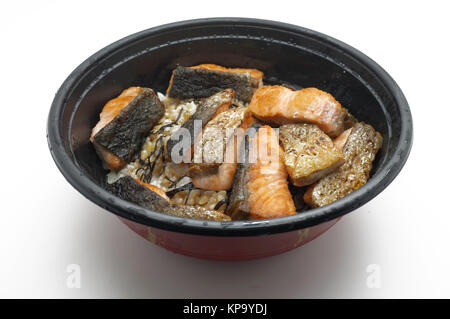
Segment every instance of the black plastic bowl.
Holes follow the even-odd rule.
[[[366,203],[382,191],[397,175],[407,159],[412,143],[412,119],[406,99],[395,82],[379,65],[357,50],[331,37],[297,26],[271,21],[242,18],[214,18],[178,22],[157,27],[134,34],[116,42],[99,51],[77,67],[61,86],[54,99],[48,119],[48,141],[52,155],[58,167],[69,183],[91,201],[134,224],[175,233],[239,237],[290,232],[307,228],[334,220]],[[316,87],[330,93],[360,120],[372,124],[383,136],[384,142],[375,162],[371,177],[367,184],[344,198],[326,206],[291,216],[261,221],[214,222],[180,218],[153,212],[115,197],[103,189],[106,174],[89,140],[90,130],[98,120],[98,116],[105,102],[116,96],[124,89],[133,85],[149,87],[165,93],[171,72],[178,65],[193,65],[201,63],[214,63],[230,67],[258,68],[265,73],[264,83],[282,83],[295,88]]]

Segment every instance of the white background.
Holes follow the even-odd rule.
[[[450,111],[449,9],[444,2],[376,1],[370,5],[364,1],[186,1],[136,1],[102,1],[51,1],[31,2],[10,1],[2,4],[0,14],[0,32],[1,144],[0,297],[100,297],[199,298],[203,297],[234,298],[283,297],[287,298],[342,297],[450,297],[450,213],[448,132]],[[239,263],[203,261],[174,254],[145,241],[122,224],[116,217],[85,199],[66,182],[53,163],[46,143],[46,120],[51,102],[59,86],[74,68],[90,55],[112,42],[137,31],[173,21],[213,16],[238,16],[270,19],[296,24],[328,34],[361,50],[385,68],[400,85],[410,104],[414,121],[414,145],[408,162],[396,180],[374,200],[350,214],[320,238],[294,251],[267,259]],[[81,266],[81,289],[69,289],[66,284],[66,266],[74,263]],[[381,268],[381,288],[367,288],[367,266],[375,263]]]

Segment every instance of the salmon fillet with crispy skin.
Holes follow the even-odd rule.
[[[229,190],[233,184],[236,170],[238,166],[238,157],[244,136],[245,130],[250,127],[253,122],[253,119],[250,112],[247,112],[246,107],[241,110],[236,110],[239,112],[245,112],[242,115],[242,119],[231,137],[227,140],[223,158],[223,163],[216,165],[211,172],[210,165],[204,165],[204,163],[192,163],[189,171],[194,186],[201,189],[218,191],[223,190]]]
[[[251,141],[257,130],[261,125],[252,118],[252,120],[248,125],[242,137],[238,141],[237,164],[231,189],[228,198],[228,203],[226,209],[226,214],[230,216],[232,220],[244,220],[249,219],[250,214],[249,195],[248,185],[249,181],[249,169],[250,165],[249,157]]]
[[[164,191],[160,188],[154,185],[146,183],[136,178],[133,178],[135,181],[144,186],[155,193],[168,202],[170,202],[170,199]]]
[[[333,137],[337,136],[343,131],[344,117],[345,115],[342,107],[339,102],[335,100],[333,96],[328,93],[315,88],[306,88],[296,91],[277,85],[273,86],[264,86],[255,91],[252,98],[249,106],[250,110],[256,118],[268,123],[277,124],[303,123],[305,122],[315,124],[322,130],[329,135]]]
[[[119,179],[115,182],[111,184],[107,184],[107,190],[124,200],[129,201],[136,204],[156,212],[186,218],[191,218],[204,220],[223,221],[231,221],[230,217],[219,211],[208,209],[198,206],[191,206],[171,204],[169,199],[164,191],[153,185],[147,184],[128,176],[126,176]]]
[[[361,122],[353,126],[353,128],[344,132],[336,139],[335,144],[338,146],[343,147],[343,151],[345,162],[338,170],[323,178],[316,183],[310,186],[304,196],[305,203],[313,207],[318,207],[326,205],[344,197],[365,184],[369,178],[369,175],[372,168],[372,164],[378,151],[382,145],[382,136],[370,125]]]
[[[226,72],[237,73],[249,73],[251,78],[252,86],[252,87],[257,88],[261,87],[264,74],[262,71],[256,69],[238,68],[229,68],[214,64],[199,64],[201,65],[192,66],[191,68],[195,69],[196,68],[201,68],[210,70],[214,70]]]
[[[290,179],[295,186],[305,186],[313,183],[332,172],[344,163],[342,151],[336,147],[330,137],[320,130],[316,125],[303,123],[304,124],[289,124],[281,126],[279,131],[281,144],[284,150],[284,160]]]
[[[235,131],[241,124],[247,109],[246,107],[240,107],[236,108],[231,108],[217,115],[207,123],[203,129],[201,139],[194,144],[193,164],[191,164],[190,173],[200,173],[219,166],[224,162],[225,158],[226,147],[229,141],[233,136]]]
[[[231,88],[235,91],[237,100],[249,102],[253,94],[252,79],[250,73],[242,73],[230,72],[200,68],[195,68],[179,66],[173,70],[167,91],[167,95],[172,98],[185,99],[195,98],[193,99],[208,97],[223,90]]]
[[[105,126],[115,118],[126,105],[127,105],[138,95],[142,88],[138,87],[130,87],[122,92],[118,97],[107,102],[103,108],[102,112],[100,114],[100,119],[93,129],[91,135],[90,140],[93,144],[99,156],[107,166],[113,170],[117,170],[123,167],[126,163],[125,161],[94,141],[94,136]]]
[[[107,167],[113,170],[117,170],[123,167],[127,162],[131,161],[133,157],[139,150],[145,138],[152,128],[164,114],[165,107],[159,100],[154,91],[148,88],[134,87],[130,87],[122,92],[119,96],[107,102],[100,113],[100,120],[92,130],[90,139],[103,162]]]
[[[173,133],[171,138],[167,141],[166,148],[168,158],[172,158],[172,153],[173,149],[181,140],[181,132],[186,129],[190,134],[190,143],[193,147],[191,147],[187,154],[183,154],[183,158],[185,162],[190,162],[193,154],[193,148],[199,139],[201,137],[200,132],[196,132],[196,120],[201,124],[202,131],[209,121],[210,121],[223,112],[227,111],[232,104],[235,94],[234,90],[230,89],[226,89],[211,96],[198,101],[198,106],[195,112],[177,131]]]

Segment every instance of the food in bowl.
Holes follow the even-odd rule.
[[[222,221],[275,218],[300,213],[309,208],[324,206],[344,197],[365,184],[369,178],[373,162],[382,142],[382,136],[371,125],[358,121],[330,94],[316,88],[293,89],[280,85],[263,85],[263,72],[254,69],[228,68],[212,64],[203,64],[195,66],[178,66],[173,71],[166,94],[156,93],[150,88],[132,87],[125,90],[117,97],[106,103],[100,115],[100,120],[92,130],[91,141],[104,165],[108,170],[106,188],[121,198],[157,212],[188,218]],[[303,198],[294,200],[293,191],[305,193]]]

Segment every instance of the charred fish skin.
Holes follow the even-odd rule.
[[[235,91],[231,89],[226,89],[209,97],[201,99],[195,112],[172,136],[180,136],[180,130],[186,130],[190,131],[191,145],[194,144],[196,137],[194,127],[196,121],[202,121],[202,128],[212,119],[217,112],[227,109],[232,103],[235,95]],[[180,141],[175,139],[171,138],[167,142],[166,146],[167,150],[167,154],[169,158],[172,153],[172,148]]]
[[[261,71],[257,69],[239,68],[229,68],[214,64],[201,64],[199,65],[189,67],[192,68],[201,68],[205,69],[222,71],[236,73],[249,73],[251,78],[251,82],[254,89],[256,89],[262,86],[263,85],[263,81],[264,73]]]
[[[153,90],[148,88],[143,88],[139,94],[113,119],[97,133],[94,137],[95,142],[107,149],[120,158],[127,162],[132,161],[134,156],[139,152],[144,141],[153,126],[163,117],[165,110],[164,106],[159,99]]]
[[[166,209],[170,206],[169,202],[164,198],[159,195],[155,192],[146,187],[129,176],[126,176],[119,179],[115,182],[111,184],[106,184],[106,189],[110,192],[122,199],[154,211],[160,212]]]
[[[165,207],[162,212],[167,214],[184,218],[190,218],[203,220],[218,221],[229,221],[232,219],[225,214],[219,211],[209,209],[199,206],[175,205],[170,205],[169,207]]]
[[[226,210],[226,213],[234,220],[243,220],[247,219],[250,215],[250,206],[248,200],[249,196],[249,192],[247,186],[249,181],[249,177],[248,148],[248,139],[246,143],[245,139],[242,143],[245,143],[243,149],[246,149],[244,155],[246,159],[243,163],[239,163],[235,173],[233,184],[230,193]]]
[[[124,160],[120,158],[103,146],[95,142],[94,136],[106,125],[119,114],[121,110],[127,106],[141,91],[142,87],[129,87],[121,92],[120,95],[108,101],[103,107],[99,115],[99,120],[91,131],[90,140],[94,147],[96,152],[101,160],[104,168],[113,170],[114,171],[118,171],[127,164]]]
[[[250,195],[248,187],[249,179],[249,171],[251,163],[249,163],[249,156],[251,141],[254,137],[258,128],[262,125],[258,124],[254,124],[245,132],[247,133],[244,137],[241,143],[240,151],[238,155],[238,166],[236,170],[232,187],[228,199],[228,204],[226,210],[226,214],[230,216],[232,220],[245,220],[249,219],[251,211],[250,209],[249,198]]]
[[[361,122],[353,126],[344,146],[343,151],[345,162],[338,170],[320,180],[315,184],[310,186],[304,196],[304,200],[312,207],[320,207],[331,203],[344,197],[365,184],[369,178],[373,162],[379,149],[381,148],[383,139],[380,133],[375,130],[371,125]]]
[[[133,203],[156,212],[184,218],[190,218],[215,221],[231,221],[230,217],[218,211],[208,209],[198,206],[191,206],[170,204],[168,200],[159,195],[141,183],[128,176],[126,176],[119,179],[114,183],[106,185],[106,189],[110,192],[122,199]]]
[[[169,97],[184,99],[195,98],[201,98],[208,97],[216,93],[228,88],[235,90],[237,99],[247,102],[251,100],[253,93],[252,80],[249,73],[236,73],[205,69],[203,68],[194,68],[179,66],[173,71],[167,93]]]
[[[239,164],[235,174],[233,185],[229,197],[229,202],[226,209],[226,213],[230,216],[232,220],[247,220],[250,215],[250,206],[248,201],[249,195],[247,185],[249,180],[248,169],[248,165],[243,164]]]
[[[334,146],[333,142],[330,137],[313,124],[302,123],[304,124],[292,124],[282,125],[279,130],[281,144],[284,149],[284,161],[292,183],[296,186],[305,186],[313,183],[335,170],[345,162],[341,150]]]

